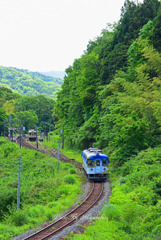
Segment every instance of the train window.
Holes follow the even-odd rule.
[[[96,166],[100,166],[100,160],[96,160]]]
[[[106,166],[107,164],[107,163],[106,159],[102,159],[102,166]]]
[[[89,159],[87,162],[88,167],[89,166],[94,167],[94,160],[93,159]]]

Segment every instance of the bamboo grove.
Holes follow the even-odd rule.
[[[102,31],[101,35],[89,43],[85,52],[79,59],[75,59],[74,63],[66,69],[66,74],[62,88],[58,93],[56,104],[54,108],[54,118],[57,123],[57,127],[64,125],[66,144],[73,147],[81,149],[92,146],[105,149],[111,154],[114,159],[117,157],[116,164],[121,164],[131,156],[135,155],[140,151],[149,147],[153,147],[160,143],[161,131],[161,122],[160,118],[161,108],[161,35],[161,9],[160,2],[156,0],[146,0],[141,4],[126,0],[122,9],[119,23],[113,25],[109,24]]]

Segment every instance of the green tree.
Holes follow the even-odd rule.
[[[21,98],[16,101],[15,106],[17,112],[22,111],[26,111],[33,110],[36,114],[38,117],[39,123],[44,122],[46,122],[50,120],[48,119],[52,119],[52,115],[55,102],[53,99],[46,98],[44,95],[40,95],[36,96],[25,96]]]
[[[16,115],[17,119],[17,124],[19,121],[20,120],[21,125],[25,127],[27,132],[28,130],[36,127],[34,126],[38,124],[38,118],[35,112],[30,110],[28,111],[22,111],[17,113]]]
[[[6,116],[5,112],[3,108],[0,108],[0,135],[1,137],[3,130],[4,132],[4,121],[6,117]]]

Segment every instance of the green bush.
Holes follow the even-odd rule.
[[[68,189],[68,185],[66,184],[62,186],[60,186],[59,190],[58,188],[58,192],[61,196],[63,194],[68,195],[69,190]]]
[[[70,207],[75,201],[80,190],[81,181],[78,175],[77,179],[72,173],[70,176],[69,171],[73,169],[73,165],[60,162],[60,166],[59,171],[56,170],[57,164],[57,159],[33,150],[22,148],[21,149],[14,143],[9,142],[5,140],[1,141],[2,137],[0,139],[0,191],[0,239],[5,240],[11,239],[16,235],[20,234],[44,222],[52,219],[54,215],[58,214]],[[17,201],[18,171],[18,164],[19,156],[21,156],[21,168],[22,166],[21,174],[20,203],[20,211],[15,210]],[[5,155],[5,151],[7,151],[6,158]]]
[[[102,213],[104,216],[108,217],[109,220],[116,220],[120,219],[121,214],[120,210],[119,210],[117,205],[111,204],[107,204],[105,205],[104,205]]]
[[[112,165],[112,187],[113,185],[112,194],[110,197],[109,203],[104,206],[100,217],[97,221],[86,229],[84,234],[79,234],[69,237],[69,239],[78,240],[89,239],[94,240],[92,239],[125,240],[140,240],[144,239],[148,240],[159,239],[161,231],[161,198],[160,194],[161,184],[160,180],[161,178],[161,166],[160,162],[161,150],[161,146],[153,149],[150,148],[145,151],[140,152],[137,156],[130,159],[123,166],[116,169]],[[119,183],[124,182],[124,185]]]
[[[11,221],[13,224],[13,225],[17,226],[21,226],[25,224],[26,222],[27,224],[27,218],[26,213],[22,210],[18,209],[20,210],[17,210],[13,211],[11,217]]]
[[[71,168],[73,169],[69,169],[69,173],[72,174],[76,174],[77,173],[75,169]]]
[[[74,184],[76,181],[75,177],[70,175],[68,175],[64,177],[64,182],[68,183],[69,184]]]

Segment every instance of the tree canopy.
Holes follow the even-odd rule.
[[[160,85],[161,77],[160,73],[161,57],[159,51],[159,45],[155,49],[156,43],[159,43],[159,31],[157,27],[161,25],[160,18],[160,1],[145,0],[141,3],[137,4],[133,1],[126,0],[122,9],[120,21],[112,26],[107,25],[107,29],[104,29],[99,37],[94,40],[89,42],[87,49],[82,56],[74,61],[73,65],[66,69],[66,74],[62,88],[57,97],[54,113],[58,120],[57,125],[64,124],[67,145],[83,149],[92,146],[106,149],[113,154],[113,158],[117,158],[116,163],[120,164],[127,160],[129,157],[150,146],[154,146],[160,142],[160,98]]]
[[[12,68],[2,67],[1,65],[0,70],[0,86],[9,87],[15,92],[20,94],[22,95],[35,96],[40,94],[44,94],[46,97],[55,98],[57,93],[60,89],[63,80],[57,78],[46,76],[40,73],[36,72],[30,72],[27,70]]]

